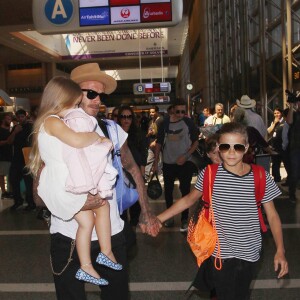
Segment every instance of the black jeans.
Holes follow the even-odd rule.
[[[300,166],[300,149],[292,149],[294,150],[290,150],[290,165],[289,184],[289,196],[291,197],[295,197],[296,195],[296,193],[297,183],[300,177],[300,170],[299,172]]]
[[[212,256],[207,263],[207,268],[208,278],[207,279],[214,288],[216,292],[217,298],[219,300],[248,300],[250,297],[250,285],[255,273],[256,263],[250,262],[236,258],[232,258],[224,260],[222,266],[222,270],[217,270],[214,266],[214,259]]]
[[[281,155],[280,153],[277,155],[272,156],[272,176],[274,177],[274,181],[276,182],[280,182],[281,180],[280,169],[281,163],[283,160]]]
[[[28,173],[28,169],[24,168],[24,165],[17,163],[12,162],[11,166],[10,167],[9,178],[11,185],[13,193],[14,202],[22,204],[24,200],[21,194],[20,183],[23,178],[24,180],[26,191],[26,202],[31,206],[35,206],[33,199],[33,180],[32,176]]]
[[[91,256],[94,268],[96,269],[100,276],[108,280],[109,284],[105,287],[101,287],[101,299],[106,300],[125,300],[129,299],[128,272],[126,246],[126,240],[122,230],[122,232],[113,236],[112,237],[112,250],[118,263],[122,264],[124,270],[117,271],[101,266],[95,262],[100,250],[98,241],[93,241],[91,245]],[[76,279],[75,275],[80,266],[80,264],[76,249],[75,247],[72,257],[73,259],[67,268],[63,272],[61,275],[53,275],[55,285],[57,300],[86,300],[85,288],[83,282]],[[58,233],[51,235],[51,255],[54,272],[59,273],[67,263],[69,257],[71,244],[71,239]]]
[[[177,177],[179,181],[179,188],[182,195],[183,196],[187,195],[190,191],[191,184],[194,167],[192,162],[188,161],[181,165],[173,164],[169,164],[163,163],[163,169],[164,187],[165,199],[167,208],[173,205],[173,197],[174,183]],[[188,218],[188,213],[189,213],[188,209],[182,212],[181,217],[181,221],[186,221]]]

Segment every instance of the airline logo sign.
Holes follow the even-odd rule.
[[[73,5],[72,0],[48,0],[46,4],[45,5],[45,14],[47,18],[52,24],[57,25],[64,25],[69,22],[72,18],[74,9]]]
[[[83,26],[104,25],[106,25],[110,24],[109,9],[110,8],[105,7],[103,8],[96,8],[98,9],[92,8],[85,8],[80,10],[80,24]]]
[[[140,10],[139,6],[130,6],[124,7],[111,7],[111,24],[117,24],[136,23],[140,23]]]
[[[167,21],[171,21],[172,19],[171,7],[171,3],[165,3],[161,4],[151,4],[143,5],[141,6],[142,14],[142,22],[148,22]]]

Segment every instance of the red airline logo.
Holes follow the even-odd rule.
[[[142,22],[149,22],[168,21],[172,21],[171,3],[162,3],[160,4],[145,4],[141,6],[142,10]]]
[[[124,18],[128,18],[130,15],[130,10],[127,8],[123,8],[121,11],[121,17]]]

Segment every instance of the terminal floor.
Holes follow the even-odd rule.
[[[56,299],[49,261],[49,235],[46,223],[36,218],[36,212],[25,212],[21,210],[11,213],[9,208],[14,202],[9,199],[0,200],[0,300],[52,300]],[[146,300],[209,299],[207,295],[198,293],[195,290],[185,294],[197,270],[195,260],[186,242],[186,235],[179,232],[180,218],[175,218],[175,227],[169,229],[163,228],[157,239],[149,237],[137,230],[137,246],[130,254],[130,282],[131,300]],[[274,201],[282,221],[286,252],[290,270],[289,276],[282,280],[277,280],[273,269],[274,243],[269,232],[263,236],[263,252],[256,277],[252,284],[251,300],[266,299],[278,300],[284,299],[295,300],[300,298],[300,190],[297,191],[299,201],[296,205],[291,204],[288,199],[287,189],[279,184],[283,191],[282,195]],[[96,286],[86,285],[88,300],[100,299]],[[164,198],[151,202],[154,212],[161,212],[165,207]],[[178,186],[174,192],[178,195]]]

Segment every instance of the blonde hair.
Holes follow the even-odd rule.
[[[43,163],[40,154],[38,144],[38,135],[41,127],[44,121],[47,117],[51,115],[55,115],[59,114],[62,110],[75,107],[76,104],[79,104],[82,98],[82,93],[81,89],[78,84],[69,79],[64,77],[59,76],[51,79],[46,86],[42,95],[39,111],[36,119],[34,123],[33,131],[32,148],[29,163],[26,165],[35,178],[39,170]]]

